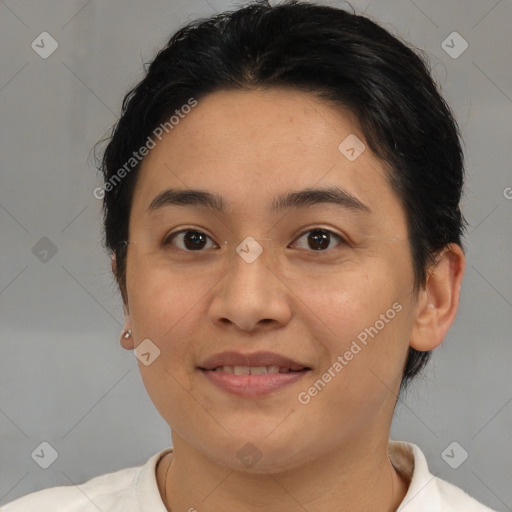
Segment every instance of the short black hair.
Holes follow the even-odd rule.
[[[103,196],[105,243],[107,249],[117,256],[116,278],[126,304],[126,260],[130,210],[139,167],[138,163],[117,182],[113,181],[132,156],[150,137],[154,129],[193,98],[196,102],[210,93],[221,90],[250,90],[254,88],[287,88],[313,94],[335,105],[347,108],[357,116],[367,143],[376,156],[387,165],[389,183],[401,199],[406,214],[414,272],[414,292],[425,284],[429,267],[443,248],[453,242],[461,247],[465,221],[459,208],[464,178],[464,162],[458,125],[430,73],[426,56],[365,16],[339,8],[295,0],[271,6],[268,1],[254,1],[241,8],[193,21],[176,32],[148,66],[145,76],[124,98],[121,117],[113,128],[100,165],[105,184],[110,183]],[[430,352],[421,352],[410,347],[402,378],[402,389],[419,373],[429,359]]]

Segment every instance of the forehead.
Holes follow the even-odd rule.
[[[176,144],[193,151],[184,156],[193,159],[202,158],[236,162],[237,158],[246,166],[252,164],[245,159],[249,156],[257,159],[254,164],[272,164],[277,161],[295,163],[303,160],[305,164],[313,161],[320,165],[340,156],[338,145],[348,134],[354,134],[363,139],[357,118],[347,109],[337,108],[319,99],[312,95],[289,89],[217,91],[200,100],[196,109],[185,118],[175,134]],[[320,150],[325,156],[319,161],[318,157]]]
[[[310,94],[288,89],[266,89],[246,91],[217,91],[199,100],[197,106],[181,119],[177,125],[157,143],[142,163],[134,201],[140,203],[139,207],[147,209],[154,197],[166,188],[192,188],[212,191],[239,205],[270,204],[270,199],[283,192],[319,186],[339,186],[366,204],[375,200],[398,202],[387,181],[385,167],[368,148],[356,117],[348,110],[323,101]],[[362,145],[355,148],[361,154],[351,161],[341,150],[340,145],[347,140]]]

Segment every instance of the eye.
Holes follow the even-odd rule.
[[[164,241],[164,245],[172,244],[176,246],[180,249],[187,252],[199,252],[203,249],[207,248],[219,248],[209,236],[202,232],[194,229],[185,229],[169,234]],[[317,228],[312,230],[307,231],[300,236],[297,240],[299,241],[309,234],[306,241],[310,249],[323,252],[330,247],[333,237],[339,241],[337,245],[343,244],[348,245],[342,237],[331,231],[326,229]],[[182,246],[175,243],[176,240],[181,241]],[[297,241],[292,245],[297,246]],[[210,246],[208,246],[208,239],[210,242]],[[298,248],[309,248],[303,246]]]
[[[168,244],[176,245],[174,242],[175,239],[182,240],[183,246],[177,246],[181,249],[188,252],[195,251],[201,251],[207,244],[207,240],[212,240],[209,236],[202,232],[192,229],[185,229],[172,233],[164,239],[164,245],[170,245]],[[213,248],[218,247],[217,245],[213,244]],[[205,248],[212,248],[211,246]]]
[[[331,242],[333,237],[340,241],[339,245],[341,244],[348,245],[346,241],[340,236],[333,232],[329,230],[317,228],[312,230],[307,231],[296,240],[299,240],[309,234],[306,242],[312,250],[317,251],[323,251],[328,248]],[[298,242],[294,242],[294,246],[295,244]]]

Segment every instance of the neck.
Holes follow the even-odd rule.
[[[377,512],[390,512],[396,510],[407,492],[408,484],[396,471],[388,458],[388,438],[369,444],[367,438],[351,439],[349,444],[330,451],[300,467],[277,473],[253,473],[234,470],[218,464],[194,448],[179,436],[173,433],[173,453],[159,470],[157,475],[166,507],[171,511],[196,509],[201,512],[210,512],[221,510],[228,512],[243,510],[250,512],[263,509],[270,512],[281,512],[283,508],[295,512],[325,512],[345,510],[356,512],[371,510]]]

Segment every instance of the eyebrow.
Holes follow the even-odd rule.
[[[278,212],[292,208],[297,209],[322,204],[332,204],[345,209],[360,212],[371,213],[371,209],[351,194],[338,187],[334,186],[326,188],[310,188],[285,194],[274,198],[271,204],[271,212]],[[225,209],[225,204],[222,196],[202,190],[192,189],[167,189],[156,196],[149,205],[148,210],[151,213],[167,206],[203,206],[211,210],[223,213]]]

